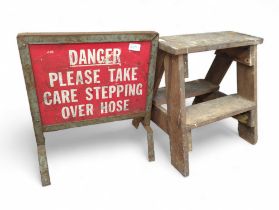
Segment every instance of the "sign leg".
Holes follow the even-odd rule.
[[[41,180],[43,186],[46,186],[51,184],[50,181],[48,166],[46,153],[45,144],[41,145],[37,145],[38,153],[38,157],[40,170]]]
[[[155,161],[154,145],[153,135],[153,131],[150,126],[151,125],[144,125],[143,123],[143,126],[145,129],[147,133],[147,137],[148,149],[148,160],[151,161]]]
[[[149,124],[148,125],[144,123],[144,118],[134,118],[132,121],[133,126],[137,129],[138,128],[140,123],[142,123],[143,126],[147,133],[148,152],[148,160],[150,161],[154,161],[155,159],[154,145],[153,134],[153,130],[151,128]]]
[[[132,125],[137,129],[138,128],[140,123],[143,119],[144,118],[140,117],[138,118],[134,118],[132,121]]]

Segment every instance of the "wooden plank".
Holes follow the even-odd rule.
[[[233,116],[232,117],[236,119],[243,124],[248,125],[250,127],[255,127],[255,123],[256,123],[254,118],[255,112],[255,110],[251,110],[253,111],[250,111]],[[203,94],[203,98],[202,102],[204,102],[218,98],[222,97],[227,96],[225,93],[218,91],[216,91],[216,92],[204,95]]]
[[[159,127],[165,132],[168,134],[168,127],[167,114],[167,110],[163,107],[161,105],[157,105],[153,104],[152,111],[152,116],[151,120]],[[187,128],[186,129],[186,137],[188,140],[188,151],[192,151],[192,140],[191,129]]]
[[[257,131],[257,126],[253,127],[250,127],[246,125],[239,122],[238,127],[239,136],[243,139],[250,143],[250,144],[254,144],[253,145],[257,143],[258,136]]]
[[[155,161],[154,143],[153,136],[153,131],[150,126],[151,125],[146,125],[142,122],[143,125],[145,130],[146,130],[147,134],[148,151],[148,160],[151,161]]]
[[[135,118],[132,120],[132,124],[137,130],[139,126],[139,125],[143,120],[145,118],[141,117],[137,117],[139,118]]]
[[[204,33],[194,34],[180,35],[170,36],[166,36],[160,37],[159,42],[159,48],[171,54],[177,55],[205,51],[222,49],[229,48],[239,47],[244,46],[261,44],[264,40],[261,38],[239,33],[230,31],[225,31],[223,32]]]
[[[188,81],[190,82],[185,82],[184,86],[185,88],[185,97],[188,98],[201,95],[208,93],[210,93],[218,90],[219,88],[219,86],[213,84],[207,81],[202,79],[197,79],[199,80]],[[153,103],[157,105],[166,104],[166,89],[164,86],[163,88],[159,88],[156,95],[153,100]]]
[[[167,133],[168,133],[167,124],[167,109],[166,109],[160,104],[153,104],[152,111],[152,121],[158,125],[159,127]],[[234,118],[241,122],[243,124],[245,124],[249,126],[250,127],[255,127],[255,122],[253,117],[249,115],[254,115],[255,113],[255,109],[253,109],[253,110],[245,112],[232,116]],[[208,96],[208,98],[206,98],[204,102],[227,96],[227,95],[221,92],[217,91]],[[192,107],[188,107],[186,108],[190,108]]]
[[[209,81],[214,84],[219,85],[223,79],[229,68],[232,62],[232,59],[225,55],[219,55],[217,54],[214,59],[211,65],[205,78],[205,80]]]
[[[63,43],[70,44],[68,43],[95,42],[101,42],[135,41],[141,41],[152,40],[159,35],[157,32],[151,31],[122,31],[118,32],[67,32],[33,33],[20,33],[17,35],[17,39],[30,44],[37,44],[35,43],[42,44],[59,43]]]
[[[39,162],[40,171],[42,186],[47,186],[51,184],[50,181],[48,165],[47,157],[46,152],[45,144],[41,144],[43,145],[37,145],[38,158]]]
[[[166,83],[167,91],[167,106],[168,108],[167,113],[168,129],[170,140],[171,158],[171,162],[174,167],[184,176],[189,176],[188,148],[188,141],[186,127],[184,123],[186,119],[185,104],[184,74],[183,67],[184,67],[183,60],[183,55],[179,56],[174,56],[166,55],[165,60],[165,70],[167,73]]]
[[[240,123],[245,125],[249,127],[256,127],[257,125],[256,118],[256,114],[257,112],[256,107],[255,109],[244,113],[233,116],[233,118],[237,119],[239,122]]]
[[[238,94],[244,98],[245,98],[252,101],[256,104],[257,104],[257,47],[255,46],[251,46],[251,56],[255,58],[255,61],[253,66],[244,65],[244,64],[238,62],[237,65],[237,88]],[[250,113],[250,119],[252,126],[248,124],[243,124],[240,120],[238,126],[239,136],[241,137],[248,142],[252,144],[256,144],[257,142],[258,137],[257,130],[257,108],[255,108],[253,112]]]
[[[239,63],[237,63],[237,90],[238,94],[250,100],[256,101],[257,100],[257,96],[256,77],[256,73],[255,66],[252,66],[252,67]]]
[[[243,47],[231,48],[218,50],[217,49],[216,54],[224,54],[226,55],[235,61],[249,66],[253,66],[255,63],[255,58],[253,54],[253,49],[252,51],[253,46],[247,46]]]
[[[103,123],[111,122],[117,120],[125,120],[130,119],[141,118],[135,121],[139,122],[145,115],[145,112],[139,112],[141,113],[136,113],[124,115],[119,115],[111,117],[104,118],[100,118],[89,120],[76,122],[72,122],[61,124],[43,126],[43,131],[46,132],[50,132],[59,130],[64,129],[74,128],[75,127],[88,126],[92,124],[96,124]]]
[[[168,134],[168,130],[167,115],[167,110],[159,105],[157,105],[153,104],[151,116],[151,120],[156,124],[164,131]]]
[[[155,75],[154,80],[153,97],[157,94],[158,89],[164,72],[164,61],[165,53],[163,51],[159,50],[158,49],[156,64]]]
[[[211,100],[222,97],[227,96],[226,94],[220,91],[218,91],[208,94],[203,95],[203,100],[200,102],[205,102]]]
[[[140,118],[135,118],[132,120],[132,124],[136,129],[138,128],[140,123],[142,124],[147,133],[148,152],[148,160],[150,161],[154,161],[155,159],[154,145],[153,136],[153,132],[150,126],[150,124],[147,124],[147,126],[144,122],[143,117],[138,117]]]
[[[195,105],[188,107],[186,112],[187,118],[185,122],[187,127],[194,128],[198,127],[232,116],[255,109],[256,105],[255,102],[246,99],[236,94],[232,95],[226,96]]]
[[[249,143],[254,144],[256,143],[257,135],[257,108],[254,109],[234,116],[232,116],[232,117],[239,121],[238,129],[240,137],[241,137],[249,142]],[[218,98],[226,96],[227,95],[219,91],[216,91],[216,92],[209,94],[204,95],[203,98],[202,102],[204,102]],[[160,114],[163,115],[163,113]]]
[[[183,56],[184,62],[184,78],[188,78],[189,77],[188,66],[188,54],[184,54]]]
[[[192,151],[192,135],[191,128],[187,128],[186,126],[186,137],[188,141],[188,152]]]
[[[224,77],[228,70],[233,60],[229,57],[226,55],[220,54],[216,54],[216,55],[209,69],[205,78],[205,80],[206,80],[214,84],[219,86]],[[193,104],[196,104],[202,102],[204,98],[208,96],[208,93],[207,95],[203,95],[199,96],[194,99]]]

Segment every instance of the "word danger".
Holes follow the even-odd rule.
[[[121,62],[120,60],[121,50],[122,49],[116,48],[108,48],[104,49],[100,48],[101,49],[90,49],[84,50],[86,49],[74,50],[69,50],[69,60],[70,66],[81,65],[89,65],[108,64],[117,64]]]

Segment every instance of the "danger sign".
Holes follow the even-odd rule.
[[[62,44],[31,44],[29,47],[38,101],[43,125],[49,125],[82,120],[125,114],[130,113],[145,112],[148,83],[149,64],[151,45],[151,41],[143,41],[139,42],[98,43]]]
[[[42,186],[50,185],[50,181],[45,144],[44,132],[48,132],[81,126],[127,119],[133,119],[132,123],[136,128],[141,122],[147,134],[148,150],[148,161],[155,161],[153,135],[150,124],[153,89],[158,41],[158,32],[100,32],[92,33],[87,33],[18,33],[17,40],[30,108],[37,145]]]

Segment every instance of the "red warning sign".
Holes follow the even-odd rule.
[[[132,113],[146,112],[146,102],[148,86],[148,75],[151,47],[151,41],[142,41],[140,42],[123,42],[101,43],[61,44],[30,44],[29,48],[37,96],[42,123],[44,125],[50,125],[114,116],[126,115]]]

